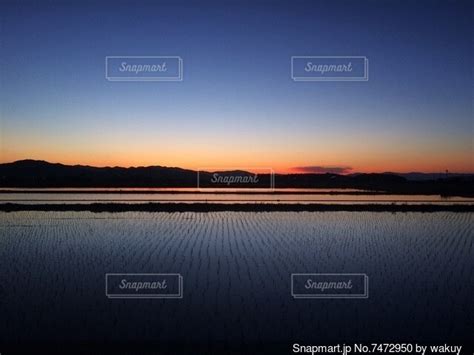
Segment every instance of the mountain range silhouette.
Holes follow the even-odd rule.
[[[21,160],[16,162],[0,164],[0,188],[51,188],[116,187],[130,188],[135,187],[150,188],[168,187],[172,188],[185,187],[196,188],[198,171],[173,167],[154,166],[140,167],[97,167],[82,165],[67,165],[37,160]],[[474,196],[474,174],[468,174],[378,173],[357,173],[346,175],[333,174],[329,173],[321,174],[304,173],[306,174],[274,174],[274,188],[347,188],[368,190],[395,194],[437,194],[449,196]],[[261,188],[269,188],[271,184],[271,174],[259,174],[258,183],[251,185],[237,184],[230,187]],[[199,177],[200,187],[224,187],[210,183],[214,172],[207,172],[199,171]],[[233,171],[219,171],[221,176],[251,176],[255,173],[239,170]]]

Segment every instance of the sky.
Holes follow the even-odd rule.
[[[140,166],[157,165],[199,169],[203,167],[228,168],[271,168],[278,172],[382,172],[386,171],[457,172],[474,172],[472,5],[469,1],[393,1],[389,0],[313,1],[113,1],[7,1],[0,2],[0,163],[24,159],[36,159],[62,163],[101,166]],[[105,56],[180,56],[183,60],[183,82],[122,82],[105,80]],[[369,81],[296,82],[291,79],[290,62],[292,56],[366,56],[369,62]]]

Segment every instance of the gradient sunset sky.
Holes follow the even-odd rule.
[[[0,64],[0,162],[9,162],[26,158],[73,164],[104,166],[128,166],[159,165],[197,169],[201,167],[269,167],[277,171],[323,171],[327,168],[348,172],[418,171],[429,172],[474,172],[472,5],[470,1],[274,1],[114,1],[109,3],[92,1],[7,1],[0,3],[1,31]],[[184,78],[183,82],[108,82],[104,74],[104,56],[138,56],[176,55],[184,59]],[[290,57],[301,56],[366,56],[369,60],[369,82],[294,82],[290,75]]]

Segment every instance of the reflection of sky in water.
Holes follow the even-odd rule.
[[[442,197],[438,195],[387,195],[331,194],[324,193],[312,194],[246,194],[228,193],[224,194],[204,193],[186,193],[182,194],[170,193],[128,193],[124,194],[116,193],[92,193],[0,193],[0,203],[12,202],[33,204],[38,203],[80,203],[103,202],[126,202],[130,203],[159,202],[197,202],[204,203],[208,202],[219,203],[332,203],[447,203],[474,203],[474,198],[456,197]]]
[[[0,214],[0,255],[1,277],[4,288],[0,302],[0,333],[4,338],[20,342],[29,339],[95,341],[119,340],[187,341],[195,340],[239,342],[248,341],[299,341],[311,344],[327,339],[344,339],[345,343],[367,339],[390,342],[394,337],[434,343],[438,339],[458,345],[472,336],[472,296],[471,285],[474,263],[472,242],[471,213],[274,212],[270,213],[168,213],[14,212]],[[183,300],[109,300],[105,295],[105,272],[153,273],[169,272],[183,275]],[[366,273],[369,278],[369,298],[365,300],[296,300],[291,297],[290,273]]]

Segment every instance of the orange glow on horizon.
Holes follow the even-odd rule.
[[[38,128],[27,132],[19,131],[0,131],[0,162],[6,163],[25,159],[44,160],[49,162],[70,165],[87,165],[101,167],[113,167],[162,166],[198,170],[204,167],[250,170],[257,168],[270,168],[277,173],[301,173],[313,171],[324,172],[326,167],[341,173],[421,172],[430,173],[438,173],[448,171],[455,173],[474,173],[474,157],[472,143],[462,139],[443,139],[443,136],[412,137],[407,133],[403,138],[386,132],[375,134],[347,132],[326,133],[314,139],[305,136],[289,134],[285,131],[268,134],[255,132],[245,135],[244,141],[241,134],[218,134],[211,130],[197,135],[193,130],[166,132],[119,130],[96,131],[92,129],[85,133],[73,131],[64,134],[44,132],[42,135]]]
[[[254,159],[245,164],[245,160],[230,159],[220,156],[204,159],[202,164],[198,164],[198,155],[176,156],[164,156],[158,153],[156,157],[137,154],[126,156],[122,155],[118,158],[110,154],[98,154],[85,156],[78,154],[73,154],[65,156],[61,154],[31,154],[25,155],[11,153],[7,155],[4,150],[1,155],[0,163],[9,163],[25,159],[42,160],[52,163],[59,163],[67,165],[86,165],[98,167],[133,167],[154,166],[175,167],[193,170],[242,170],[258,172],[262,169],[272,169],[275,173],[286,174],[322,173],[328,172],[340,174],[396,172],[403,173],[411,172],[434,173],[443,173],[447,170],[453,173],[474,173],[474,164],[470,161],[452,158],[448,163],[448,159],[438,160],[434,157],[421,161],[417,159],[409,159],[394,161],[389,163],[378,161],[372,157],[364,164],[363,159],[357,159],[357,164],[331,164],[325,159],[318,164],[303,162],[301,160],[275,161],[266,162]]]

